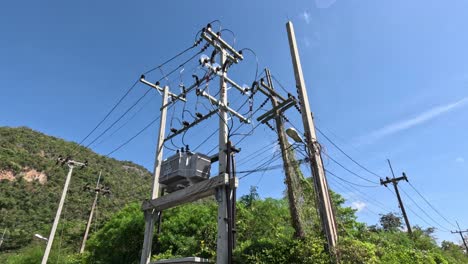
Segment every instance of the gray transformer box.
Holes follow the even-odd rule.
[[[178,152],[178,153],[168,158],[162,162],[159,183],[165,185],[168,193],[172,192],[186,187],[198,182],[204,181],[210,177],[211,161],[210,157],[199,153],[185,152]]]

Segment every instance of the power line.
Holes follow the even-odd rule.
[[[345,179],[338,176],[329,170],[327,169],[325,169],[326,172],[331,175],[342,181],[347,183],[353,185],[361,187],[370,188],[379,187],[377,186],[363,185],[351,182],[352,181],[345,180]]]
[[[376,183],[372,181],[352,171],[336,160],[328,154],[325,152],[320,152],[322,153],[335,163],[344,169],[351,174],[363,180],[368,182],[373,183],[375,184]],[[377,183],[375,187],[377,187],[379,186]]]
[[[95,142],[100,138],[108,131],[117,123],[130,111],[151,91],[151,89],[149,87],[146,92],[135,102],[115,121],[92,141],[85,146],[86,147],[88,147]]]
[[[379,179],[382,178],[382,177],[370,170],[366,167],[362,165],[362,164],[358,162],[349,155],[335,143],[324,133],[317,127],[316,126],[316,130],[326,139],[343,154],[348,158],[354,163],[372,175],[373,175],[379,178]]]
[[[121,148],[131,142],[131,141],[142,133],[152,125],[158,120],[159,120],[160,116],[158,116],[158,117],[154,119],[143,128],[139,131],[133,136],[129,138],[129,139],[107,154],[105,155],[108,156],[109,156],[120,149]]]
[[[113,112],[121,103],[135,87],[139,81],[139,79],[135,81],[125,93],[110,110],[104,117],[104,118],[100,120],[96,126],[78,143],[78,145],[82,145],[85,140],[99,128],[102,124]],[[198,40],[190,47],[180,52],[174,56],[158,66],[146,72],[147,73],[148,73],[156,69],[161,67],[182,55],[183,54],[197,46],[200,42],[200,40]]]
[[[436,213],[448,223],[453,226],[456,227],[455,225],[448,220],[425,198],[411,183],[412,182],[408,182],[408,183],[413,190],[431,207]]]
[[[338,185],[344,189],[341,190],[342,192],[343,197],[345,192],[342,190],[345,189],[348,191],[350,191],[350,189],[345,185],[341,182],[338,181],[333,178],[331,178],[335,180],[333,182],[337,185]],[[368,207],[367,204],[366,205],[363,209],[364,209],[378,216],[379,216],[379,214],[373,210]],[[355,200],[360,201],[357,199],[352,197],[352,195],[346,195],[348,196],[347,200]],[[361,198],[370,204],[371,202],[368,200],[362,197],[359,198]],[[336,185],[333,189],[333,190],[338,189]]]
[[[413,214],[418,218],[421,220],[430,227],[434,226],[425,219],[418,214],[408,205],[404,206]],[[387,188],[384,189],[386,189],[392,193],[395,197],[397,196],[391,189]]]
[[[432,221],[437,225],[442,228],[442,229],[446,231],[450,231],[450,230],[443,226],[438,222],[431,217],[426,211],[422,209],[410,195],[404,191],[404,189],[400,187],[400,189],[406,196],[406,197],[410,199],[417,208],[421,211]]]
[[[127,96],[133,89],[137,84],[139,81],[140,80],[136,80],[130,87],[126,92],[111,109],[99,123],[82,139],[78,144],[80,145],[93,133],[112,113],[120,104]]]

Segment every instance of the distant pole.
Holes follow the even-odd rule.
[[[67,164],[69,168],[69,171],[67,175],[60,202],[59,201],[59,206],[57,210],[53,225],[48,240],[45,252],[41,263],[43,264],[47,264],[48,259],[51,249],[55,235],[56,231],[60,218],[62,210],[66,197],[66,196],[71,178],[72,172],[75,166],[82,167],[86,166],[86,163],[84,163],[72,160],[59,158],[58,161],[59,162],[63,164]]]
[[[100,180],[101,176],[101,171],[100,171],[97,182],[95,190],[95,196],[94,201],[92,205],[91,210],[87,224],[81,247],[80,252],[81,255],[84,251],[91,224],[94,212],[97,202],[99,194],[101,190],[99,187]]]
[[[395,178],[394,172],[389,159],[387,159],[393,178],[391,179],[387,177],[385,181],[381,179],[380,181],[382,186],[383,184],[386,188],[388,186],[385,184],[391,183],[393,184],[400,208],[405,221],[407,227],[408,233],[411,237],[412,233],[412,229],[405,209],[398,188],[398,182],[402,180],[408,181],[408,180],[405,173],[403,171],[403,175],[401,177]]]
[[[463,233],[468,233],[468,230],[466,230],[462,231],[459,225],[457,220],[456,224],[457,222],[458,230],[456,231],[451,231],[452,234],[457,233],[459,234],[462,240],[466,250],[466,252],[464,253],[468,254],[468,248],[465,238],[463,237]]]
[[[332,255],[336,256],[336,248],[338,237],[337,227],[335,217],[329,192],[328,185],[325,174],[319,146],[317,140],[314,123],[312,117],[309,102],[298,51],[293,25],[291,21],[288,21],[286,25],[292,60],[298,93],[298,98],[300,102],[302,118],[303,122],[307,148],[308,150],[315,189],[317,193],[319,210],[322,227],[326,237],[329,249]]]
[[[0,240],[0,248],[2,246],[4,239],[4,238],[7,228],[4,228],[4,230],[2,234],[2,236]]]

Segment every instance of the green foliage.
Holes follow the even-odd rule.
[[[0,127],[0,173],[11,172],[16,177],[14,181],[0,180],[0,229],[8,228],[5,241],[0,249],[0,253],[5,252],[14,252],[31,244],[35,233],[45,236],[49,234],[63,187],[68,168],[56,165],[56,158],[60,155],[66,156],[73,153],[73,158],[82,161],[87,160],[91,166],[87,168],[74,170],[54,245],[58,245],[61,239],[63,248],[72,248],[76,251],[80,244],[95,193],[82,191],[85,185],[94,185],[100,170],[103,175],[102,184],[111,188],[112,196],[99,198],[98,211],[95,223],[91,228],[91,232],[98,228],[123,205],[133,201],[141,202],[149,193],[151,174],[141,166],[132,163],[119,161],[99,155],[86,148],[79,146],[75,143],[69,142],[37,132],[27,128],[18,128]],[[46,175],[47,182],[42,184],[37,181],[28,182],[22,178],[30,170],[35,170]]]
[[[142,167],[131,163],[118,161],[98,155],[75,144],[41,134],[26,128],[0,128],[0,171],[13,172],[15,181],[0,180],[0,211],[2,216],[0,228],[7,227],[6,239],[1,249],[0,263],[39,263],[45,247],[43,241],[32,241],[33,233],[48,234],[63,185],[67,169],[55,165],[55,157],[68,154],[76,148],[75,160],[89,160],[90,168],[74,172],[65,207],[50,259],[51,263],[79,264],[98,263],[138,263],[143,240],[144,218],[140,206],[141,201],[149,192],[150,174]],[[298,172],[300,183],[304,185],[299,196],[301,204],[301,218],[305,225],[307,235],[305,239],[295,239],[287,200],[267,198],[261,201],[255,188],[237,201],[237,213],[236,226],[237,246],[234,252],[235,263],[310,263],[327,264],[331,262],[320,227],[314,199],[315,195],[311,181]],[[370,226],[357,222],[354,208],[344,207],[345,199],[331,191],[339,232],[338,256],[343,264],[368,263],[457,264],[468,263],[468,259],[459,245],[444,240],[440,248],[432,235],[434,228],[424,229],[414,226],[412,238],[401,230],[401,219],[393,214],[382,215],[379,226]],[[214,260],[216,252],[217,203],[211,198],[164,211],[161,226],[162,232],[153,238],[153,260],[178,257],[197,256]],[[92,229],[85,254],[77,254],[93,197],[90,193],[83,192],[82,187],[88,184],[93,185],[100,169],[104,176],[103,184],[112,188],[112,197],[101,197],[99,201],[97,223]],[[24,171],[34,169],[47,175],[47,183],[28,182],[23,179]]]
[[[140,207],[136,202],[126,207],[122,210],[114,215],[103,227],[88,240],[87,245],[87,249],[90,253],[89,258],[90,262],[101,263],[132,263],[139,258],[139,252],[141,249],[144,232],[144,223],[143,214]]]

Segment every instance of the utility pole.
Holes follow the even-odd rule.
[[[463,235],[463,233],[468,233],[468,230],[461,230],[459,225],[457,221],[458,230],[456,231],[451,231],[452,234],[458,233],[460,236],[462,240],[466,250],[466,254],[468,254],[468,247],[465,239]]]
[[[0,248],[2,246],[4,239],[5,234],[7,230],[7,228],[4,228],[4,230],[2,234],[2,236],[0,240]]]
[[[161,167],[163,159],[163,153],[165,133],[166,128],[167,108],[166,106],[168,102],[169,92],[169,86],[162,88],[157,85],[156,84],[153,88],[163,92],[162,95],[162,101],[159,131],[158,134],[158,141],[156,149],[156,153],[153,177],[153,182],[151,194],[151,199],[155,199],[159,197],[160,188],[159,181],[160,176],[161,172]],[[144,210],[145,225],[144,242],[141,257],[140,264],[146,264],[150,263],[151,255],[151,247],[153,238],[155,222],[157,215],[161,213],[154,210]],[[145,78],[142,76],[142,80]]]
[[[229,241],[230,241],[228,209],[228,201],[233,193],[225,186],[222,186],[216,189],[216,197],[218,204],[218,216],[217,223],[218,221],[217,240],[217,250],[216,263],[231,263],[230,246]],[[220,107],[218,112],[219,116],[219,143],[218,166],[219,175],[225,175],[229,173],[228,162],[228,151],[228,116],[227,111],[224,107]],[[223,105],[228,106],[227,87],[226,79],[227,75],[226,71],[223,69],[220,75],[219,102]],[[227,61],[227,51],[223,48],[219,48],[219,55],[220,65],[226,65]]]
[[[47,264],[48,259],[53,242],[55,235],[56,230],[59,222],[62,210],[65,200],[72,174],[74,167],[83,167],[87,166],[87,162],[80,162],[66,158],[58,157],[57,164],[61,163],[62,165],[66,164],[69,168],[69,169],[64,186],[59,204],[51,231],[48,240],[45,252],[42,260],[42,264]]]
[[[304,127],[307,150],[310,161],[315,189],[318,199],[318,207],[323,229],[326,236],[329,249],[332,255],[336,256],[336,248],[338,237],[336,222],[331,200],[320,151],[320,147],[317,141],[316,133],[309,102],[298,51],[293,25],[291,21],[288,21],[286,25],[292,60],[298,93],[298,97],[300,104],[301,113]]]
[[[408,181],[406,174],[403,172],[401,177],[395,178],[394,172],[389,159],[387,159],[393,178],[391,179],[387,176],[385,181],[381,179],[380,178],[380,183],[386,187],[388,183],[392,183],[393,184],[400,208],[405,221],[407,227],[408,233],[411,237],[412,233],[412,229],[407,216],[406,211],[403,204],[398,188],[398,182],[402,180]]]
[[[297,191],[293,183],[293,178],[296,174],[292,165],[293,158],[290,155],[288,143],[285,131],[284,124],[282,117],[282,112],[277,105],[279,105],[277,96],[271,93],[267,94],[270,98],[272,104],[272,108],[276,109],[274,114],[275,116],[276,130],[278,135],[278,139],[281,151],[283,162],[285,174],[285,182],[287,186],[287,192],[292,223],[295,232],[294,236],[297,238],[304,238],[305,234],[299,212],[297,201]],[[265,71],[267,82],[269,88],[264,87],[269,90],[274,91],[274,87],[272,82],[271,75],[269,69],[265,69]]]
[[[101,173],[100,171],[98,178],[95,189],[94,188],[95,193],[95,197],[92,205],[89,217],[84,235],[80,251],[80,255],[84,252],[86,243],[94,213],[96,205],[97,205],[98,197],[101,192],[105,195],[110,193],[110,190],[107,188],[103,188],[99,186],[100,181],[101,177]]]

